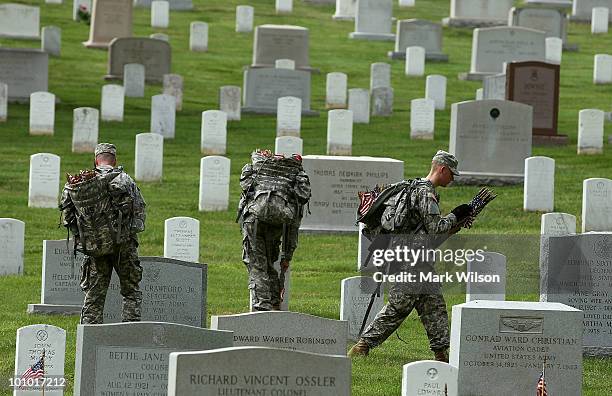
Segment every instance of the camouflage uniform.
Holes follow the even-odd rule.
[[[131,207],[131,211],[136,213],[123,213],[123,219],[130,219],[132,223],[124,228],[130,231],[121,236],[121,247],[118,253],[95,257],[86,256],[81,268],[80,279],[80,285],[85,294],[81,317],[81,324],[96,324],[103,323],[103,314],[106,295],[111,278],[113,267],[119,278],[120,284],[120,292],[123,298],[122,311],[122,321],[140,321],[141,313],[142,293],[139,286],[142,276],[142,268],[139,261],[137,232],[144,231],[144,208],[145,204],[140,191],[131,177],[121,170],[121,173],[110,182],[109,187],[114,197],[113,202],[119,206],[126,202],[131,201],[136,193],[142,204],[141,207]],[[76,219],[77,214],[75,206],[65,187],[60,204],[63,216],[63,225],[71,230],[78,242],[79,234]],[[113,145],[102,143],[96,149],[96,155],[102,152],[116,153]],[[114,169],[110,166],[102,165],[95,168],[96,174],[107,174],[121,169]]]
[[[281,298],[280,292],[282,287],[278,272],[274,267],[274,263],[280,258],[280,260],[291,261],[298,242],[298,232],[303,212],[303,203],[308,201],[310,197],[310,185],[309,178],[303,170],[298,173],[293,188],[292,199],[298,201],[298,217],[294,223],[283,226],[271,224],[258,220],[253,213],[249,212],[249,204],[251,196],[249,192],[257,172],[253,170],[253,165],[249,163],[244,166],[241,173],[240,183],[243,193],[239,206],[239,221],[243,238],[243,261],[249,273],[249,288],[252,299],[252,309],[261,311],[280,310]],[[286,234],[285,249],[281,253],[281,242],[285,226]]]
[[[448,318],[445,301],[441,292],[429,289],[425,292],[417,286],[403,282],[398,282],[390,289],[388,302],[362,334],[361,339],[371,348],[379,345],[389,337],[401,324],[415,307],[425,328],[430,342],[430,348],[434,351],[444,350],[450,346],[448,323]],[[408,197],[398,193],[397,199],[407,201],[399,203],[393,202],[386,208],[381,221],[383,228],[389,232],[400,234],[417,234],[421,235],[446,234],[458,223],[455,215],[451,213],[446,216],[441,216],[439,208],[439,196],[436,192],[434,186],[427,179],[417,179],[414,188]],[[425,262],[417,265],[422,270],[433,271],[433,267]],[[396,224],[398,217],[401,222],[406,215],[405,226],[397,229]],[[399,208],[401,213],[395,213],[395,208]]]

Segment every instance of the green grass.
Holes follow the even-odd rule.
[[[228,125],[228,156],[232,161],[230,212],[198,213],[199,144],[201,111],[218,108],[218,88],[223,85],[242,85],[242,67],[251,61],[253,35],[234,33],[235,8],[242,0],[208,1],[195,0],[194,12],[172,12],[169,29],[151,29],[148,9],[134,9],[134,36],[146,36],[158,30],[169,34],[172,47],[172,70],[184,77],[184,106],[176,121],[176,140],[165,142],[163,183],[140,184],[148,206],[147,230],[141,236],[141,255],[163,255],[163,221],[170,216],[190,216],[201,220],[201,262],[209,263],[208,314],[242,313],[248,309],[247,274],[241,262],[241,235],[234,219],[239,193],[238,179],[241,166],[248,160],[251,149],[274,146],[275,117],[243,115],[243,120]],[[80,43],[88,38],[88,26],[72,21],[72,2],[67,0],[61,5],[45,5],[41,2],[25,1],[41,7],[41,26],[56,25],[62,29],[62,58],[49,58],[49,90],[62,100],[57,106],[54,137],[28,136],[28,105],[10,104],[8,122],[0,124],[0,217],[18,218],[26,223],[25,267],[24,276],[0,277],[0,380],[6,382],[13,373],[16,329],[29,324],[48,323],[67,329],[66,377],[73,384],[76,317],[29,316],[25,313],[27,304],[40,301],[42,239],[64,239],[65,231],[57,227],[59,213],[52,209],[28,209],[27,204],[29,155],[40,152],[60,154],[62,174],[91,166],[91,155],[71,153],[72,110],[77,107],[99,107],[108,53],[84,48]],[[312,78],[312,108],[322,111],[320,117],[301,120],[305,154],[324,154],[326,145],[325,74],[337,70],[349,75],[349,87],[368,87],[371,62],[391,62],[395,97],[394,116],[387,118],[372,118],[370,125],[354,125],[353,155],[387,156],[405,161],[405,177],[423,176],[435,150],[448,148],[450,109],[436,113],[436,136],[433,142],[409,140],[409,101],[424,96],[425,78],[408,78],[403,75],[404,63],[386,58],[394,43],[349,40],[346,35],[353,30],[353,23],[332,21],[333,6],[311,6],[296,0],[293,15],[276,17],[272,1],[257,0],[247,2],[255,7],[255,23],[293,24],[310,28],[310,64],[321,71]],[[580,52],[563,54],[559,124],[559,131],[571,137],[567,147],[533,149],[533,155],[549,156],[556,160],[555,210],[575,214],[580,219],[582,180],[591,177],[610,177],[612,170],[612,152],[590,157],[576,155],[578,110],[595,107],[609,112],[612,101],[612,87],[592,85],[593,55],[611,51],[611,35],[591,36],[588,25],[571,24],[568,40],[580,44]],[[340,280],[355,275],[357,235],[304,235],[294,258],[291,310],[332,318],[339,318]],[[400,393],[402,364],[431,357],[426,337],[415,313],[405,321],[400,331],[408,346],[393,337],[367,359],[353,362],[353,394],[358,395],[388,395]],[[500,196],[469,233],[538,234],[541,214],[522,212],[522,186],[497,188]],[[150,96],[161,92],[161,86],[148,85],[145,99],[126,98],[124,123],[100,123],[100,140],[117,144],[120,163],[133,174],[135,134],[149,130]],[[448,64],[427,63],[426,74],[442,74],[448,77],[448,104],[473,99],[480,83],[457,80],[456,75],[469,69],[472,32],[468,29],[444,29],[444,50],[451,57]],[[611,363],[610,359],[584,359],[584,395],[603,395],[612,388]],[[394,10],[398,19],[419,18],[437,21],[449,14],[447,0],[422,0],[415,8]],[[209,52],[203,53],[188,52],[189,22],[198,20],[210,23]],[[443,212],[470,198],[476,189],[469,186],[442,190]],[[520,273],[528,272],[535,279],[538,273],[537,259],[519,263],[510,263],[510,284],[523,282]],[[2,47],[39,47],[38,42],[0,40]],[[463,302],[463,296],[448,296],[448,307]],[[513,297],[536,301],[536,293]],[[0,393],[10,394],[3,384]]]

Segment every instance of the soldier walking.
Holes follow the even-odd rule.
[[[91,171],[84,171],[74,176],[68,175],[68,181],[65,185],[59,207],[63,217],[62,224],[74,235],[75,251],[80,251],[86,256],[81,268],[80,285],[85,294],[81,317],[81,324],[96,324],[103,323],[104,304],[113,269],[119,277],[120,291],[123,298],[122,309],[122,321],[139,321],[141,317],[142,293],[139,286],[142,276],[142,268],[139,260],[137,234],[145,230],[145,203],[139,189],[131,177],[120,167],[116,167],[116,146],[108,143],[99,143],[95,149],[95,168]]]

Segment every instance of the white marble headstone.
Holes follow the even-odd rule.
[[[6,83],[0,82],[0,122],[4,122],[7,120],[8,112],[8,86]]]
[[[523,204],[524,211],[535,211],[550,212],[554,210],[555,160],[548,157],[536,156],[525,159],[524,195]]]
[[[254,17],[254,7],[247,5],[240,5],[236,7],[236,32],[244,33],[248,33],[253,31]]]
[[[23,39],[38,39],[40,32],[40,8],[26,5],[9,3],[7,4],[0,4],[0,37]]]
[[[609,16],[610,12],[609,8],[605,7],[595,7],[592,9],[591,30],[592,34],[605,34],[608,32]]]
[[[207,51],[208,47],[208,38],[209,28],[207,23],[197,21],[190,24],[190,35],[189,46],[191,51],[198,52],[203,52]]]
[[[387,63],[379,62],[371,64],[370,69],[370,91],[376,88],[383,87],[391,87],[391,65]]]
[[[29,189],[28,194],[28,207],[45,208],[57,208],[59,191],[60,167],[60,157],[54,154],[44,153],[30,155]]]
[[[347,75],[344,73],[337,72],[327,73],[326,82],[326,109],[345,109],[347,106]]]
[[[594,58],[594,84],[612,84],[612,55],[606,54],[596,54]]]
[[[603,111],[596,109],[584,109],[579,112],[578,146],[577,151],[578,154],[603,154],[604,134],[604,128],[605,114]]]
[[[447,78],[441,75],[429,75],[426,79],[426,89],[425,98],[433,100],[435,105],[435,110],[444,110],[446,105]]]
[[[357,0],[336,0],[336,8],[335,13],[333,16],[333,20],[354,20],[355,16],[357,4]]]
[[[546,47],[546,62],[554,64],[561,64],[562,59],[563,45],[563,39],[556,37],[548,37],[545,39]]]
[[[20,275],[23,273],[24,258],[25,232],[25,222],[11,218],[0,218],[0,275]]]
[[[360,123],[369,124],[370,118],[370,97],[369,90],[365,89],[358,88],[348,89],[348,110],[353,111],[353,123]]]
[[[302,100],[297,97],[292,97],[282,97],[278,99],[277,112],[277,136],[300,136],[301,124]]]
[[[282,136],[275,139],[275,154],[281,154],[287,157],[296,154],[303,155],[303,142],[300,137],[290,136]]]
[[[410,124],[410,135],[411,139],[420,139],[433,140],[435,128],[435,102],[431,99],[415,99],[411,101]]]
[[[327,144],[327,155],[351,155],[352,151],[353,119],[353,112],[350,110],[337,109],[328,111]]]
[[[477,300],[486,300],[505,301],[507,277],[506,256],[500,253],[494,252],[482,252],[480,257],[476,255],[467,261],[467,273],[485,276],[497,277],[500,280],[480,282],[476,281],[472,282],[471,276],[466,283],[466,302]]]
[[[135,144],[135,177],[136,181],[149,182],[158,182],[162,180],[163,170],[163,145],[164,139],[161,135],[154,133],[141,133],[136,135]]]
[[[102,87],[101,110],[101,121],[114,121],[123,122],[125,94],[123,86],[114,84],[107,84]]]
[[[17,329],[15,364],[15,377],[19,378],[30,368],[37,363],[40,359],[44,359],[44,378],[55,379],[65,378],[64,373],[65,354],[66,344],[66,330],[49,324],[35,324],[23,327]],[[46,396],[61,396],[64,394],[63,389],[53,387],[56,381],[52,381],[48,387],[45,383],[45,389],[43,392],[42,387],[26,389],[16,389],[12,396],[25,396],[43,394]]]
[[[165,74],[163,77],[163,93],[171,95],[176,98],[176,111],[182,111],[183,93],[183,79],[181,75],[175,74]]]
[[[366,276],[357,276],[348,278],[342,280],[341,284],[340,315],[340,320],[346,320],[349,324],[349,339],[355,341],[359,339],[361,329],[366,312],[372,297],[374,295],[374,301],[365,324],[364,330],[374,319],[376,315],[382,308],[384,304],[384,290],[382,286],[378,291],[377,284],[372,277]],[[377,290],[378,293],[374,294]]]
[[[210,155],[216,154],[223,155],[226,153],[227,139],[227,115],[225,112],[218,110],[207,110],[202,113],[201,130],[201,154]]]
[[[415,5],[415,0],[399,0],[399,4],[400,8],[405,7],[414,7]]]
[[[151,2],[151,27],[158,28],[167,28],[169,25],[169,16],[170,10],[168,1],[160,0],[155,0]]]
[[[541,235],[554,236],[576,234],[576,216],[565,213],[556,212],[552,213],[546,213],[541,216]]]
[[[219,109],[227,114],[227,121],[241,121],[241,88],[238,86],[221,86],[219,93]]]
[[[458,369],[450,364],[442,362],[430,360],[411,362],[403,366],[402,375],[402,391],[401,396],[413,396],[432,395],[457,396],[457,381]]]
[[[279,14],[291,13],[293,10],[293,0],[275,0],[275,3],[276,13]]]
[[[201,159],[200,168],[199,211],[225,211],[228,209],[229,201],[230,161],[230,159],[220,156],[208,156]]]
[[[150,133],[157,133],[161,135],[166,139],[173,139],[175,135],[176,100],[174,96],[165,94],[158,95],[153,95],[151,103],[151,112]]]
[[[43,51],[48,53],[51,56],[59,57],[61,54],[61,29],[55,26],[46,26],[42,28],[41,46]]]
[[[195,263],[199,262],[200,228],[200,222],[196,219],[188,217],[175,217],[164,220],[164,257],[172,258]]]
[[[125,64],[123,77],[124,95],[126,97],[144,97],[145,79],[145,66],[140,64]]]
[[[355,19],[355,31],[348,36],[353,39],[358,39],[382,41],[394,41],[395,35],[391,33],[392,29],[393,0],[358,0],[356,4]]]
[[[72,153],[94,153],[95,148],[98,143],[99,117],[99,111],[96,109],[88,107],[73,109],[73,123],[72,146]]]
[[[425,49],[422,47],[415,46],[406,48],[406,53],[405,74],[408,76],[423,76],[425,72]]]
[[[55,111],[55,95],[48,92],[35,92],[30,95],[29,131],[30,135],[53,135],[54,131]]]
[[[582,232],[599,231],[604,231],[608,232],[612,231],[612,180],[604,178],[590,178],[583,181],[582,210]]]

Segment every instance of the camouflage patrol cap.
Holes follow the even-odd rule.
[[[112,144],[108,143],[100,143],[96,146],[95,151],[95,156],[98,156],[99,154],[106,153],[111,154],[116,157],[116,146]]]
[[[432,161],[448,167],[455,176],[460,176],[459,172],[457,171],[458,161],[455,156],[447,152],[439,149],[432,159]]]

